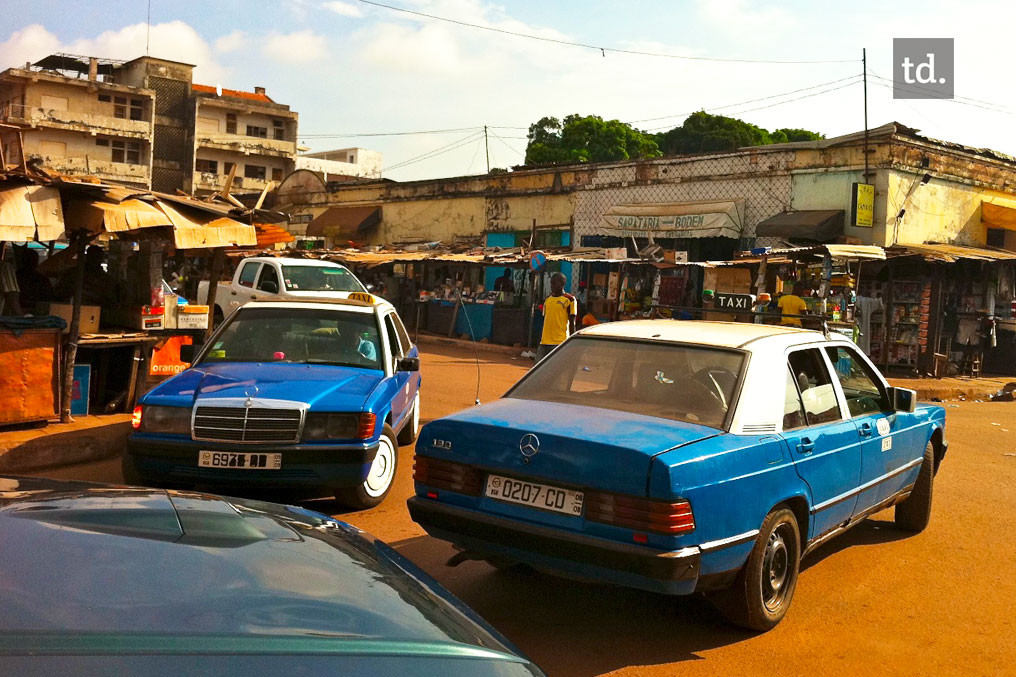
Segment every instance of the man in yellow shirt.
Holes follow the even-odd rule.
[[[796,282],[793,286],[792,293],[781,296],[778,301],[778,306],[783,316],[781,319],[780,324],[784,326],[791,326],[802,327],[802,325],[800,317],[794,317],[806,314],[807,309],[807,305],[801,296],[804,294],[804,285],[800,282]]]
[[[569,335],[575,331],[575,320],[578,311],[576,297],[563,291],[566,280],[564,274],[557,272],[552,275],[550,280],[551,294],[544,302],[544,321],[540,346],[537,351],[536,358],[537,363],[543,359],[551,350],[567,339]]]

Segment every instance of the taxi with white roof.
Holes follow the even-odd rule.
[[[233,313],[204,346],[181,352],[191,367],[145,394],[134,413],[134,427],[123,462],[125,480],[135,484],[288,487],[321,490],[358,509],[377,505],[388,494],[398,466],[399,446],[414,442],[420,417],[419,353],[392,304],[365,292],[352,292],[348,298],[323,301],[262,300],[247,303]]]
[[[922,531],[930,519],[933,479],[946,452],[944,408],[916,404],[914,391],[892,387],[851,341],[800,329],[756,324],[663,320],[601,324],[574,334],[518,382],[503,398],[427,424],[416,449],[415,496],[408,500],[411,516],[433,536],[450,542],[462,551],[451,563],[482,558],[498,566],[525,563],[544,571],[676,595],[707,592],[732,622],[760,632],[772,628],[784,617],[794,594],[801,557],[874,513],[895,506],[895,522],[902,530]]]

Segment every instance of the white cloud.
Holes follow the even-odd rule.
[[[214,44],[217,51],[222,52],[232,52],[238,50],[247,43],[247,37],[245,33],[239,29],[217,39]]]
[[[271,34],[264,39],[263,51],[266,56],[274,60],[289,64],[303,64],[315,61],[326,55],[326,42],[324,37],[309,30],[302,30],[287,34]]]
[[[795,14],[777,6],[758,7],[750,0],[698,0],[698,16],[712,29],[736,35],[743,41],[748,39],[752,42],[771,42],[774,35],[780,35],[797,27],[799,21]]]
[[[360,18],[364,16],[364,14],[360,7],[350,3],[337,0],[330,2],[326,2],[323,6],[327,9],[342,16],[354,18]]]
[[[0,43],[0,68],[4,68],[23,65],[28,62],[34,62],[47,55],[59,50],[60,41],[57,37],[38,24],[33,24],[15,32],[5,41]]]

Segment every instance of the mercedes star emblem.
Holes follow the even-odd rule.
[[[520,442],[520,450],[524,458],[524,460],[527,464],[533,456],[539,452],[540,446],[540,440],[536,435],[531,433],[523,436]]]
[[[244,392],[246,396],[246,400],[245,405],[248,409],[254,405],[253,399],[259,391],[258,385],[251,385],[246,388]]]

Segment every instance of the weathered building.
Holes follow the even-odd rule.
[[[381,152],[360,148],[349,148],[343,149],[299,154],[296,159],[296,168],[308,170],[316,173],[326,182],[335,178],[355,177],[380,179],[381,175],[383,156]]]
[[[277,203],[305,225],[307,233],[336,241],[349,239],[377,243],[442,240],[507,232],[527,235],[533,229],[568,228],[573,246],[644,246],[649,240],[687,253],[690,260],[728,258],[738,249],[785,240],[839,240],[880,245],[938,242],[974,246],[992,245],[1016,250],[1016,232],[1011,232],[1006,218],[1016,206],[1016,159],[995,152],[929,139],[896,122],[869,131],[824,140],[746,148],[734,151],[631,162],[598,163],[517,170],[510,173],[424,181],[326,184],[297,171],[280,186]],[[854,184],[873,186],[869,226],[858,218]]]
[[[121,61],[57,54],[30,65],[0,72],[0,104],[3,120],[25,126],[25,154],[47,168],[66,173],[90,174],[113,181],[151,188],[158,191],[207,194],[221,189],[231,169],[236,166],[232,192],[260,192],[271,182],[278,182],[295,169],[298,114],[268,97],[262,87],[250,93],[193,83],[194,65],[146,56],[128,61]]]
[[[26,160],[37,163],[45,169],[65,174],[89,174],[105,180],[146,188],[150,186],[154,132],[155,92],[147,87],[124,84],[112,77],[122,62],[57,54],[34,63],[0,72],[0,121],[25,128],[23,152]],[[11,142],[4,150],[7,163],[20,162],[17,145]]]

